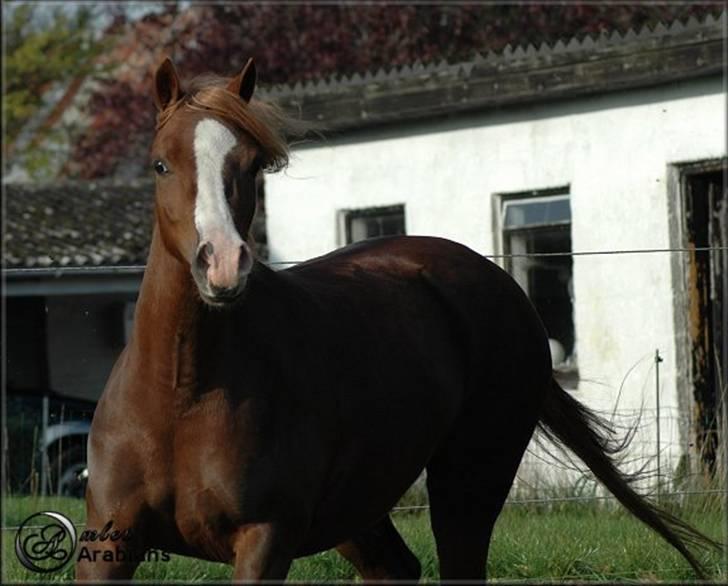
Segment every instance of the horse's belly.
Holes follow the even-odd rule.
[[[374,525],[380,519],[389,512],[399,499],[417,478],[427,462],[426,454],[422,454],[418,461],[413,459],[404,466],[397,468],[376,462],[369,466],[367,474],[353,474],[340,484],[340,491],[333,491],[328,494],[316,514],[300,554],[307,555],[332,548]]]
[[[352,416],[345,428],[349,430],[337,451],[336,463],[316,513],[302,555],[330,548],[352,537],[371,526],[388,513],[422,472],[443,438],[452,427],[459,404],[459,389],[449,388],[430,393],[415,393],[418,399],[387,401],[381,396],[376,418],[361,417],[362,412],[371,413],[371,409],[361,411],[359,417]]]

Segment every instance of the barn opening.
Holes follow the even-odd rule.
[[[728,197],[726,193],[725,161],[714,161],[690,166],[684,170],[681,180],[684,210],[684,230],[688,248],[686,273],[687,277],[690,371],[693,410],[691,414],[694,440],[694,448],[702,473],[710,478],[715,476],[720,460],[721,401],[728,372],[728,304],[724,301],[728,288]]]

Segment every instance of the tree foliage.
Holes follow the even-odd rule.
[[[131,158],[141,161],[153,127],[154,113],[149,87],[154,63],[169,54],[184,73],[193,75],[208,71],[232,75],[250,55],[255,58],[262,83],[286,83],[400,66],[415,62],[470,60],[476,52],[499,51],[506,45],[553,43],[559,39],[640,27],[720,10],[718,5],[695,2],[690,4],[635,4],[630,6],[574,2],[566,4],[495,5],[491,4],[441,5],[369,5],[253,4],[196,5],[181,11],[176,4],[134,23],[127,23],[126,42],[150,56],[138,70],[110,78],[89,103],[94,122],[74,153],[76,173],[90,178],[113,173],[119,162]]]
[[[68,84],[73,78],[90,74],[96,70],[95,59],[109,43],[105,40],[96,40],[92,23],[94,11],[85,5],[72,14],[59,7],[45,15],[39,14],[39,4],[4,5],[3,12],[5,44],[3,109],[5,114],[4,139],[4,156],[12,161],[27,156],[33,144],[21,144],[20,138],[23,131],[44,106],[44,95],[54,84],[61,88]],[[35,156],[33,160],[37,165],[44,157]]]

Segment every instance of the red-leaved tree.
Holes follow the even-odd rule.
[[[142,173],[155,115],[150,92],[152,70],[165,54],[171,56],[181,72],[191,75],[209,71],[232,75],[251,56],[255,57],[262,84],[288,83],[338,75],[348,75],[419,62],[468,60],[477,52],[498,51],[508,45],[538,44],[615,29],[624,30],[716,12],[720,6],[695,2],[681,5],[637,4],[633,6],[598,5],[589,3],[509,5],[353,5],[265,4],[200,5],[181,10],[175,4],[135,22],[115,22],[115,32],[123,31],[116,49],[106,57],[121,64],[112,77],[100,83],[88,104],[89,124],[64,171],[69,175],[91,178],[120,174]]]

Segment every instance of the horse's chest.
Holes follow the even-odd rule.
[[[248,482],[245,478],[254,445],[253,433],[241,423],[239,414],[213,398],[205,404],[200,404],[180,419],[174,435],[174,449],[173,462],[175,519],[179,531],[188,545],[203,552],[212,559],[227,560],[232,554],[229,543],[232,531],[243,522],[244,513],[242,504]]]

